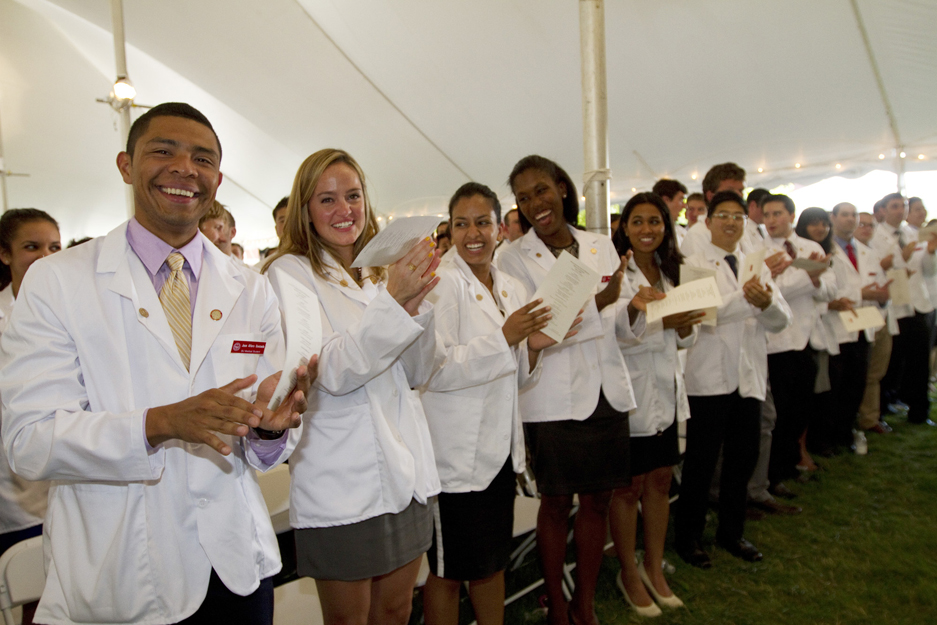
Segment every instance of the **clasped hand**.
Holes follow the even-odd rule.
[[[772,299],[772,290],[770,285],[762,285],[757,276],[754,276],[743,285],[743,295],[748,303],[758,308],[763,311],[770,306]]]
[[[307,408],[307,393],[317,375],[317,357],[313,356],[306,365],[302,365],[296,369],[296,384],[288,396],[274,412],[266,408],[283,371],[267,377],[259,386],[254,404],[239,397],[235,394],[251,387],[257,379],[256,373],[218,388],[211,389],[177,403],[148,409],[146,420],[146,436],[150,445],[155,446],[172,439],[193,443],[207,444],[223,455],[231,454],[231,448],[218,437],[216,433],[234,436],[246,436],[251,428],[275,431],[298,427]]]
[[[439,280],[435,273],[441,257],[432,240],[428,237],[421,241],[399,260],[388,267],[387,292],[412,316],[416,316],[420,305],[427,294],[435,287]]]

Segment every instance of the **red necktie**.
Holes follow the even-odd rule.
[[[849,243],[845,246],[845,250],[850,261],[853,265],[856,270],[858,271],[857,259],[855,253],[854,247]]]
[[[793,246],[789,240],[785,240],[783,246],[785,250],[792,260],[796,258],[796,252]]]

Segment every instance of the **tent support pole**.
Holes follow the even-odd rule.
[[[861,36],[880,95],[893,138],[895,147],[895,168],[897,176],[897,192],[904,194],[905,188],[904,177],[905,169],[903,160],[900,155],[905,149],[900,137],[897,121],[885,87],[883,79],[858,4],[858,0],[850,0],[851,7]]]
[[[7,173],[5,170],[5,163],[3,151],[2,136],[2,124],[0,124],[0,203],[0,213],[5,213],[8,209],[8,200],[6,183]]]
[[[123,7],[122,0],[111,0],[111,12],[115,54],[115,63],[117,74],[117,80],[128,78],[128,74],[126,58]],[[125,149],[131,123],[130,114],[130,103],[128,102],[118,109],[121,150]],[[126,196],[128,217],[134,217],[134,199],[132,186],[126,185]]]
[[[610,176],[609,165],[604,8],[604,0],[580,0],[580,31],[585,172],[582,191],[585,197],[586,227],[588,231],[609,235],[609,217],[610,193],[608,181]]]

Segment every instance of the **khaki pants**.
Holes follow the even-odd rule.
[[[892,338],[886,325],[877,332],[870,350],[870,360],[867,374],[865,390],[858,417],[858,425],[861,430],[866,430],[875,426],[881,418],[880,395],[880,383],[888,368],[892,347]]]

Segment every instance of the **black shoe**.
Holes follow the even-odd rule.
[[[717,544],[734,556],[749,562],[757,562],[762,560],[763,556],[753,544],[743,538],[736,540],[726,541],[717,538]]]
[[[682,548],[678,547],[677,550],[678,555],[687,563],[695,567],[703,569],[709,569],[712,565],[710,557],[700,546],[698,542],[695,541],[687,546]]]
[[[782,483],[777,483],[769,487],[768,492],[775,497],[780,497],[786,499],[795,499],[797,495]]]

